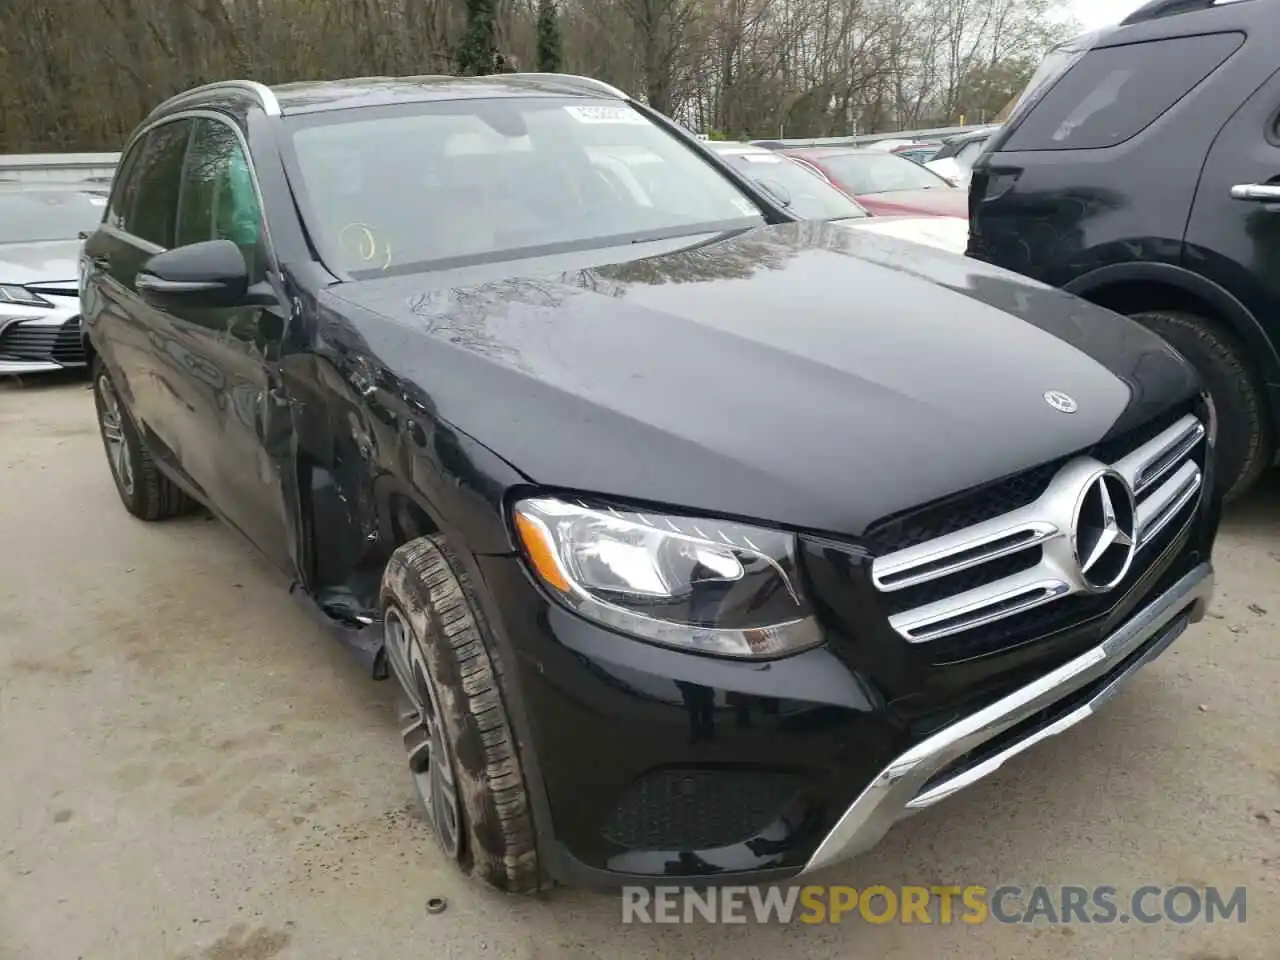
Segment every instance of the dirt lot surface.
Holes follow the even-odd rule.
[[[1276,960],[1280,953],[1280,482],[1231,512],[1216,553],[1220,588],[1211,619],[1196,627],[1094,719],[1043,745],[944,805],[901,825],[873,853],[814,878],[839,884],[1110,884],[1128,892],[1145,883],[1249,888],[1245,924],[872,926],[856,919],[836,926],[621,926],[618,897],[577,890],[521,901],[477,890],[441,863],[414,808],[385,685],[372,682],[294,606],[285,583],[226,527],[202,518],[148,526],[127,517],[112,487],[83,382],[0,386],[0,956],[8,960],[232,960],[384,958],[563,960],[655,958],[934,958]],[[423,905],[433,895],[448,898],[446,912],[429,916]]]

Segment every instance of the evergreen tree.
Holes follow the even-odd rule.
[[[496,29],[496,0],[466,0],[467,26],[455,53],[459,74],[466,76],[479,76],[492,72],[497,52],[495,35]]]
[[[560,72],[562,63],[562,47],[559,22],[555,6],[554,0],[539,0],[537,15],[537,59],[539,72]]]

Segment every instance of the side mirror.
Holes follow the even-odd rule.
[[[160,308],[228,308],[248,305],[261,299],[251,295],[248,273],[244,256],[239,247],[230,240],[221,239],[200,242],[172,249],[153,256],[144,263],[135,281],[137,291],[148,303]]]

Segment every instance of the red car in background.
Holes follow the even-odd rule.
[[[872,213],[878,215],[900,215],[907,214],[968,218],[968,192],[951,185],[946,179],[915,162],[891,152],[836,147],[832,148],[788,148],[781,152],[810,166]]]

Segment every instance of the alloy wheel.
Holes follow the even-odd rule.
[[[122,407],[112,384],[104,373],[98,377],[97,388],[101,400],[100,427],[112,471],[126,496],[132,496],[134,487],[134,479],[132,457],[124,430]]]
[[[390,667],[398,686],[397,713],[414,783],[439,843],[448,856],[456,860],[461,854],[461,820],[452,748],[443,727],[437,698],[419,642],[401,612],[393,605],[387,608],[384,623],[385,647]]]

